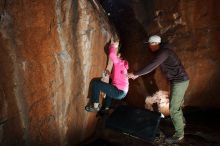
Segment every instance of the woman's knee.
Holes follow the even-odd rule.
[[[99,85],[101,81],[98,79],[96,79],[92,81],[92,85],[93,87],[98,85],[98,83]]]
[[[126,94],[124,93],[120,94],[117,98],[120,100],[123,100],[121,99],[125,98]]]

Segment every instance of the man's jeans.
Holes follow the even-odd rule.
[[[184,136],[184,124],[183,119],[184,119],[181,106],[182,106],[185,92],[189,84],[189,81],[185,81],[177,83],[172,83],[171,86],[171,93],[170,110],[170,114],[173,124],[175,128],[175,136],[179,137]]]
[[[110,84],[103,82],[100,80],[94,80],[92,83],[92,101],[98,103],[99,103],[99,97],[100,91],[104,92],[106,95],[105,101],[104,104],[105,107],[110,107],[112,98],[115,99],[120,100],[125,97],[127,93],[123,91],[118,89],[114,86]]]

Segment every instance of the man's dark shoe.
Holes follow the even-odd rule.
[[[100,109],[100,104],[96,109],[93,104],[89,104],[91,105],[87,105],[85,108],[86,111],[89,112],[98,112]]]
[[[184,136],[179,137],[175,136],[173,136],[169,138],[164,139],[166,140],[164,141],[168,144],[173,144],[182,143],[184,139]]]

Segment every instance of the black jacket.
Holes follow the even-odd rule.
[[[161,69],[163,73],[165,73],[168,80],[175,83],[184,81],[189,80],[189,78],[180,60],[173,50],[172,51],[168,45],[162,45],[158,51],[154,52],[155,54],[154,58],[148,63],[146,67],[135,73],[133,74],[136,75],[144,75],[149,73],[159,66],[160,66]]]

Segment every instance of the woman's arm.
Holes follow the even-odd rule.
[[[116,46],[113,44],[111,44],[109,48],[109,57],[112,61],[114,63],[118,63],[119,59],[116,52]]]

